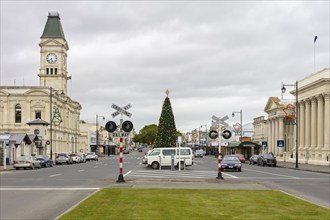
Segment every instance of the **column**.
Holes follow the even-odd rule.
[[[311,142],[310,138],[311,124],[311,110],[310,101],[308,98],[305,103],[305,149],[308,150],[310,149]]]
[[[276,153],[276,141],[275,143],[276,137],[276,128],[275,124],[276,122],[274,117],[272,120],[272,148],[271,153],[272,151],[275,155]]]
[[[315,149],[317,145],[317,112],[317,101],[316,97],[312,97],[311,102],[311,137],[311,150],[315,150]]]
[[[329,152],[330,146],[330,111],[330,94],[324,94],[324,145],[323,149],[328,152]]]
[[[267,152],[268,152],[272,151],[270,150],[271,142],[272,138],[271,140],[272,136],[272,129],[270,128],[272,128],[271,124],[271,120],[269,118],[268,121],[268,132],[267,143],[268,141],[267,145],[268,143]]]
[[[283,117],[278,117],[277,122],[278,120],[277,126],[278,124],[278,140],[284,140],[284,131],[283,127],[284,129],[283,122]],[[279,154],[281,154],[282,156],[284,149],[284,147],[280,147],[282,148],[278,148],[279,152]]]
[[[319,95],[317,101],[317,147],[319,150],[323,148],[324,144],[324,111],[323,96],[321,95]]]
[[[301,101],[299,107],[300,105],[299,114],[298,124],[299,128],[299,146],[300,149],[304,149],[305,145],[305,113],[305,102],[303,101]]]

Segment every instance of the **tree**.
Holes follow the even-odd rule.
[[[144,143],[149,145],[153,145],[156,137],[157,129],[157,125],[153,124],[149,125],[147,125],[142,128],[138,134],[134,136],[133,141],[136,143]]]
[[[170,101],[169,97],[167,96],[164,101],[160,118],[156,137],[155,142],[155,147],[159,148],[162,147],[176,147],[177,133],[176,129],[174,116],[172,110]],[[167,94],[168,96],[168,91],[167,90]]]

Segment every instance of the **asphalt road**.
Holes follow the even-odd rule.
[[[38,170],[15,170],[0,173],[0,219],[53,219],[61,214],[82,200],[104,187],[119,187],[123,186],[130,187],[176,187],[175,182],[186,182],[178,186],[201,188],[221,188],[232,187],[254,189],[278,189],[330,209],[330,175],[320,173],[274,167],[261,167],[244,164],[242,172],[226,171],[222,173],[224,180],[216,180],[217,174],[217,159],[213,157],[196,158],[194,165],[181,171],[164,168],[160,170],[152,170],[141,163],[144,154],[135,151],[124,156],[124,175],[125,183],[117,183],[119,172],[119,156],[115,156],[81,164],[57,166]]]

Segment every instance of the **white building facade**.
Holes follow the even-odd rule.
[[[69,97],[67,91],[67,82],[70,78],[67,71],[67,52],[69,48],[64,35],[60,21],[59,13],[49,13],[45,28],[41,37],[40,48],[40,71],[38,75],[40,79],[40,86],[0,86],[0,120],[1,122],[0,133],[33,133],[37,135],[42,142],[38,149],[38,153],[54,156],[58,152],[79,152],[79,139],[80,135],[79,126],[81,105]],[[41,119],[49,124],[43,133],[37,129],[31,130],[30,126],[26,123],[33,121],[35,119]],[[8,153],[12,156],[11,161],[20,155],[14,154],[10,154],[14,149],[9,149]]]
[[[264,111],[268,114],[267,123],[263,123],[261,118],[256,118],[254,123],[256,132],[253,137],[260,138],[267,128],[267,135],[263,138],[267,143],[267,152],[271,152],[275,154],[279,160],[292,162],[296,161],[295,154],[298,153],[298,162],[303,163],[319,165],[330,165],[330,86],[330,68],[325,69],[310,75],[298,81],[298,111],[294,100],[289,101],[281,100],[276,97],[270,97],[265,107]],[[296,122],[298,123],[298,140],[296,139],[297,135]],[[290,94],[296,95],[296,87]]]

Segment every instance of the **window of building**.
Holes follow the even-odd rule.
[[[37,118],[41,119],[41,111],[35,111],[35,119],[39,119]]]
[[[55,68],[55,75],[57,75],[57,68]]]
[[[46,68],[46,74],[49,75],[49,68]]]
[[[15,123],[21,123],[21,108],[20,104],[17,104],[15,107]]]

